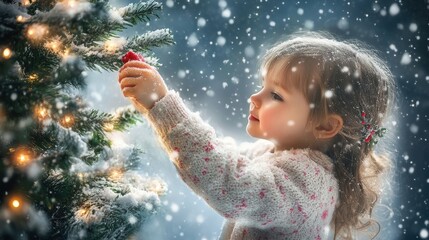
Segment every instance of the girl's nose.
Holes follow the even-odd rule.
[[[250,101],[250,110],[253,110],[255,108],[259,108],[260,106],[260,102],[258,98],[258,94],[253,94],[252,96],[251,94]]]

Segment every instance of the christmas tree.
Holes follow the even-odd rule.
[[[114,113],[105,113],[91,108],[79,94],[85,87],[85,77],[89,70],[117,71],[122,64],[121,57],[129,50],[139,51],[148,63],[159,66],[158,59],[151,53],[151,48],[173,43],[171,32],[167,29],[148,31],[142,35],[128,38],[118,37],[121,31],[140,22],[147,22],[162,9],[162,4],[153,1],[141,2],[118,9],[111,7],[106,0],[9,0],[0,2],[0,199],[0,239],[126,239],[159,208],[161,195],[166,192],[166,184],[159,178],[145,178],[137,173],[142,151],[135,148],[117,149],[112,147],[108,132],[125,130],[142,119],[132,107],[119,109]]]

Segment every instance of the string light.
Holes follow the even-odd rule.
[[[43,38],[49,31],[48,27],[46,25],[38,24],[33,24],[29,26],[27,30],[27,35],[29,39],[34,40],[39,40]]]
[[[15,196],[11,196],[8,201],[9,209],[13,211],[14,212],[18,212],[22,210],[23,204],[24,203],[21,197],[14,195]]]
[[[20,204],[19,200],[15,199],[12,200],[12,205],[14,208],[18,208],[20,205]]]
[[[52,39],[54,40],[45,43],[44,46],[49,49],[56,53],[60,53],[60,52],[62,45],[61,41],[58,39]]]
[[[86,206],[81,207],[80,209],[75,212],[75,218],[86,223],[96,222],[100,221],[100,215],[97,214],[98,207],[89,205],[88,203],[85,203]]]
[[[22,15],[18,15],[20,16],[17,16],[16,20],[18,21],[16,22],[21,22],[21,23],[26,21],[26,17],[25,19]]]
[[[24,196],[23,198],[21,194],[17,194],[13,193],[12,194],[6,197],[5,202],[8,208],[10,214],[11,213],[17,215],[17,214],[21,215],[22,214],[26,214],[28,209],[28,203],[26,202]]]
[[[9,59],[11,57],[12,53],[12,52],[9,48],[5,48],[3,51],[3,54],[2,54],[5,59]]]
[[[104,48],[107,52],[114,53],[122,48],[126,43],[127,42],[125,38],[114,38],[107,40],[104,44]]]
[[[76,5],[77,4],[75,0],[66,0],[62,2],[64,3],[62,4],[64,4],[71,8],[74,8]]]
[[[13,152],[13,164],[18,167],[23,168],[24,168],[30,164],[34,159],[34,155],[32,150],[26,147],[22,146],[15,149],[11,148],[9,152]]]
[[[31,83],[35,82],[38,78],[38,75],[34,73],[30,75],[29,74],[28,81]]]
[[[107,132],[112,132],[114,129],[114,124],[110,122],[107,122],[109,123],[105,123],[103,126],[103,129]]]
[[[66,59],[70,54],[70,49],[66,49],[63,51],[58,53],[63,57],[61,58]]]
[[[88,223],[90,218],[89,216],[90,210],[88,207],[83,207],[81,208],[75,212],[75,216],[76,218],[85,222]]]
[[[69,128],[73,126],[75,122],[74,116],[71,114],[68,114],[64,115],[60,121],[60,124],[64,127]]]
[[[24,6],[28,6],[35,2],[37,0],[21,0],[21,4]]]
[[[42,121],[50,117],[50,112],[49,108],[42,104],[43,105],[36,106],[34,112],[35,115],[38,120]]]
[[[166,188],[164,184],[162,184],[162,182],[158,180],[151,180],[149,183],[148,191],[154,192],[158,195],[162,195],[165,194],[166,190]]]
[[[109,179],[114,180],[112,181],[117,181],[121,179],[123,175],[123,170],[119,168],[113,168],[115,169],[110,170],[109,175]]]

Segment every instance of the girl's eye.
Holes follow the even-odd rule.
[[[274,99],[279,101],[283,101],[283,100],[279,95],[274,92],[271,92],[271,94],[273,98]]]

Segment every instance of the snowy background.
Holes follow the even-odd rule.
[[[190,108],[196,111],[216,129],[219,135],[231,136],[240,141],[255,141],[246,135],[245,127],[247,123],[248,107],[247,99],[256,89],[259,56],[270,46],[291,32],[301,29],[328,31],[342,38],[356,38],[374,46],[388,63],[396,77],[401,94],[396,118],[388,124],[395,134],[392,149],[396,153],[394,174],[390,192],[386,194],[384,201],[392,207],[392,212],[382,208],[376,211],[383,229],[378,239],[428,239],[429,211],[428,203],[429,169],[428,127],[429,101],[428,93],[429,87],[429,0],[405,1],[316,1],[240,0],[166,0],[159,19],[154,19],[148,24],[142,24],[127,30],[125,34],[129,36],[160,28],[170,28],[173,32],[176,45],[154,50],[163,65],[159,70],[170,88],[180,91]],[[143,226],[137,235],[137,239],[153,239],[157,240],[186,239],[208,240],[217,238],[221,230],[223,219],[189,189],[180,179],[146,122],[125,133],[112,136],[116,145],[130,144],[140,146],[145,153],[142,174],[163,177],[169,186],[168,194],[163,197],[163,207],[150,223]],[[91,72],[87,79],[89,84],[86,95],[93,107],[109,112],[129,103],[121,94],[117,79],[117,72]],[[113,6],[121,7],[132,1],[110,0]]]

